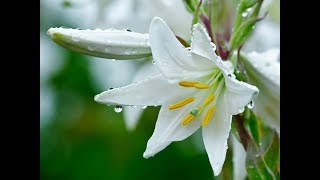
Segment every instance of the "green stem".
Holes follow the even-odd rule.
[[[245,128],[244,125],[244,121],[243,117],[242,117],[239,115],[235,115],[235,120],[236,128],[240,137],[240,139],[243,145],[245,150],[247,151],[248,141],[249,138],[250,140],[250,136],[249,134]]]

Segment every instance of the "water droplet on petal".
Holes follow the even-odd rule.
[[[128,29],[125,31],[132,32],[132,30]]]
[[[95,46],[88,46],[88,50],[90,51],[94,51],[95,50]]]
[[[110,88],[107,90],[111,90],[115,88]]]
[[[246,106],[250,109],[252,109],[254,106],[254,102],[253,101],[249,101],[251,102]]]
[[[130,106],[133,108],[137,108],[139,106],[134,105]]]
[[[123,110],[122,106],[118,106],[118,105],[114,107],[114,111],[117,113],[118,113],[122,112],[122,108]]]
[[[141,106],[142,109],[146,109],[148,107],[146,106]]]
[[[79,36],[72,36],[72,40],[75,42],[79,42],[80,40]]]
[[[155,64],[156,63],[153,59],[152,63]]]

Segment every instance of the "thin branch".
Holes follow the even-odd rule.
[[[240,138],[245,150],[247,150],[248,142],[248,138],[249,140],[250,136],[246,130],[244,126],[244,120],[240,115],[236,115],[234,116],[235,118],[235,122],[237,130],[239,134]]]

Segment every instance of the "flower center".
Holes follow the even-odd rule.
[[[193,121],[195,117],[199,115],[209,106],[204,117],[202,121],[202,126],[206,126],[210,121],[211,120],[215,110],[217,101],[222,88],[223,88],[224,83],[224,79],[221,71],[219,70],[214,73],[210,74],[211,77],[207,81],[206,83],[202,83],[197,81],[193,81],[183,80],[178,83],[181,86],[189,88],[195,88],[205,92],[202,93],[207,96],[201,104],[191,109],[190,111],[181,122],[184,125],[186,125]],[[173,110],[184,106],[188,104],[193,102],[195,99],[195,97],[191,96],[169,106],[169,110]]]

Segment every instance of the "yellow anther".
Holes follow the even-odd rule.
[[[195,84],[194,87],[200,89],[208,89],[209,87],[209,85],[207,84]]]
[[[180,81],[179,84],[180,86],[187,87],[194,87],[195,84],[200,84],[198,82],[192,81]]]
[[[187,125],[189,123],[193,120],[195,116],[191,114],[189,114],[180,122],[184,125]]]
[[[191,102],[194,101],[195,98],[193,97],[189,97],[177,103],[170,105],[169,108],[170,110],[182,107]]]
[[[206,106],[213,101],[215,96],[212,94],[211,94],[205,99],[204,104],[204,106]]]
[[[215,106],[213,106],[208,109],[210,110],[208,110],[206,115],[202,122],[202,126],[206,126],[209,122],[211,120],[213,113],[215,109]]]

